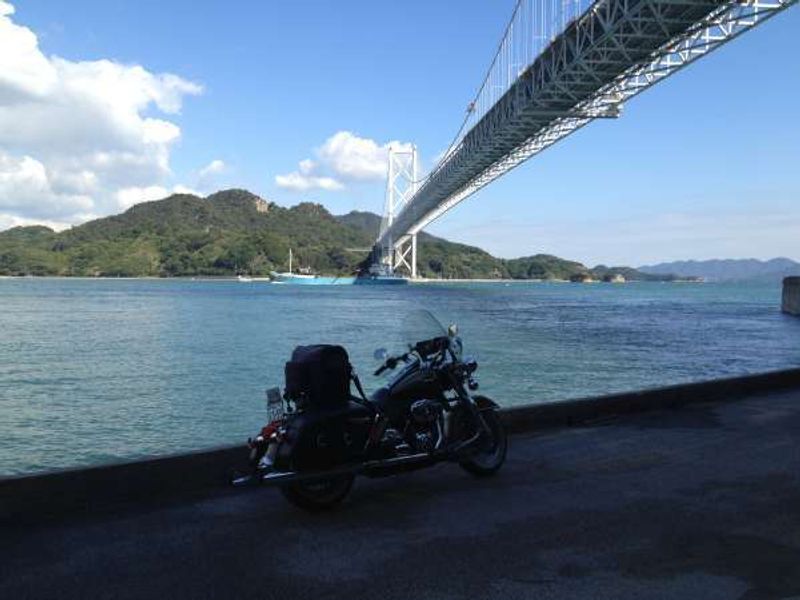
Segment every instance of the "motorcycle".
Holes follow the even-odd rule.
[[[248,440],[250,472],[232,479],[233,485],[269,484],[278,485],[286,498],[296,506],[314,511],[332,508],[349,494],[356,475],[383,477],[430,466],[443,461],[455,462],[472,475],[482,478],[496,473],[506,460],[507,436],[495,402],[486,396],[473,394],[480,387],[475,378],[477,360],[463,357],[463,345],[455,325],[445,329],[429,311],[416,311],[407,316],[402,327],[407,344],[403,351],[392,356],[382,347],[374,355],[381,363],[373,375],[391,372],[391,378],[368,398],[342,346],[298,346],[286,366],[286,386],[283,395],[277,388],[267,391],[269,422],[256,437]],[[350,394],[352,382],[359,395]]]

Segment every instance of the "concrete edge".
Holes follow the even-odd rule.
[[[0,522],[36,522],[69,514],[92,514],[125,504],[161,504],[172,501],[199,498],[212,491],[224,489],[233,470],[244,468],[246,457],[244,444],[234,446],[117,464],[75,469],[52,473],[0,479]],[[732,400],[756,393],[800,387],[800,368],[602,396],[504,409],[503,418],[511,434],[576,425],[604,418],[650,410],[677,408],[690,403]]]
[[[515,433],[574,425],[615,416],[652,410],[678,408],[691,403],[735,400],[753,394],[791,388],[800,388],[800,368],[796,368],[742,376],[690,383],[558,402],[509,408],[503,410],[505,422],[510,432]]]

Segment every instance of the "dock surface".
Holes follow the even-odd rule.
[[[623,416],[588,425],[512,436],[507,466],[496,478],[478,481],[451,464],[383,480],[359,479],[351,498],[336,512],[309,516],[287,504],[276,490],[227,490],[192,502],[122,508],[100,515],[78,517],[31,526],[4,526],[0,539],[0,598],[312,598],[360,600],[483,598],[614,598],[736,598],[757,599],[800,597],[800,390],[752,396],[729,403],[696,404],[679,409]]]

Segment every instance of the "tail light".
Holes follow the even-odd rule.
[[[283,435],[283,418],[274,420],[262,428],[261,432],[253,439],[248,439],[248,445],[250,449],[250,465],[255,469],[268,469],[272,466],[277,450],[279,443],[282,439]]]
[[[248,444],[251,445],[271,440],[271,439],[279,437],[281,433],[281,427],[283,424],[283,419],[276,419],[263,427],[258,436],[254,439],[248,439]]]

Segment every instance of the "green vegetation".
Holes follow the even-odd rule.
[[[244,190],[225,190],[204,198],[185,194],[174,195],[162,200],[137,204],[122,214],[95,220],[62,232],[56,232],[44,226],[16,227],[0,233],[0,275],[44,275],[126,277],[157,276],[230,276],[241,272],[264,277],[271,270],[286,270],[289,247],[294,251],[296,267],[309,267],[315,272],[327,274],[352,274],[366,257],[379,229],[380,217],[372,213],[355,211],[336,218],[319,204],[303,203],[288,209],[269,203]],[[578,263],[543,254],[510,260],[496,258],[478,248],[452,242],[426,234],[419,234],[419,275],[430,278],[533,279],[568,279],[574,275],[587,273],[599,279],[610,273],[620,273],[627,279],[670,279],[666,276],[645,275],[632,269],[599,267],[591,270]]]
[[[322,272],[338,273],[351,272],[364,255],[348,252],[346,248],[370,246],[370,241],[363,231],[341,224],[320,205],[305,203],[288,209],[269,203],[246,191],[228,190],[203,198],[190,195],[174,195],[163,200],[138,204],[122,214],[89,222],[58,234],[45,227],[19,227],[0,233],[0,274],[99,276],[213,276],[246,273],[266,276],[271,269],[285,269],[289,248],[293,248],[297,264]]]
[[[573,276],[580,274],[589,274],[589,269],[580,263],[566,260],[550,255],[539,254],[534,256],[518,258],[504,261],[511,278],[516,279],[553,279],[566,280]]]
[[[620,274],[628,281],[669,281],[677,278],[672,275],[655,276],[643,273],[629,267],[607,267],[603,265],[590,269],[580,263],[545,254],[511,259],[496,258],[480,248],[448,241],[423,232],[418,236],[419,276],[429,278],[466,279],[514,279],[569,280],[578,275],[585,275],[597,280],[610,279],[613,275]],[[373,213],[353,211],[349,214],[337,217],[340,222],[366,231],[370,240],[374,240],[378,233],[381,218]]]
[[[621,275],[626,281],[675,281],[681,279],[693,279],[691,278],[682,278],[672,274],[667,274],[659,275],[647,273],[628,267],[608,267],[604,265],[599,265],[591,269],[592,278],[602,281],[607,281],[617,275]]]

